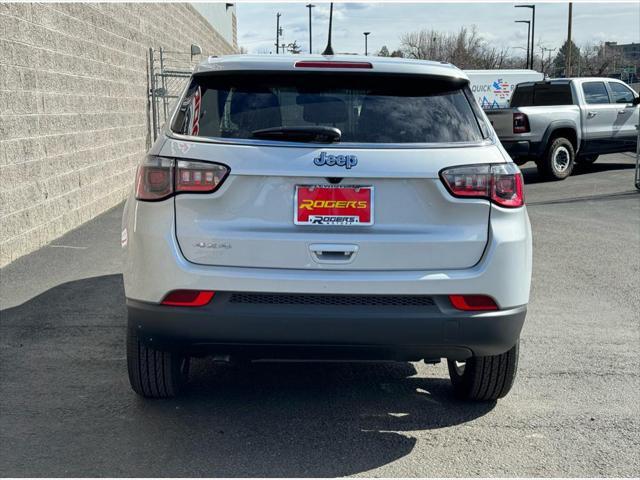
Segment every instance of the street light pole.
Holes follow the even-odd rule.
[[[305,6],[309,9],[309,52],[311,55],[312,51],[312,9],[316,6],[310,3]]]
[[[517,20],[519,21],[515,21],[515,23],[526,23],[528,26],[527,40],[526,61],[526,69],[531,68],[529,67],[530,55],[530,37],[531,21],[527,20]]]
[[[365,40],[365,56],[369,55],[368,54],[368,34],[369,36],[371,32],[363,32],[363,33]]]
[[[276,35],[276,43],[275,41],[276,49],[276,53],[279,54],[279,48],[280,44],[279,40],[280,34],[280,28],[279,24],[281,15],[278,11],[277,15]]]
[[[531,46],[530,53],[530,59],[528,59],[529,68],[533,69],[534,65],[534,54],[535,44],[534,40],[535,30],[535,5],[531,4],[525,5],[515,5],[515,8],[531,8],[532,12],[531,26],[530,35],[531,40],[530,41]]]
[[[534,52],[535,44],[534,40],[535,28],[535,5],[532,5],[532,15],[531,36],[531,57],[530,68],[534,70]]]

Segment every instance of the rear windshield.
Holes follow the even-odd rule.
[[[510,103],[511,107],[540,106],[574,105],[570,86],[567,82],[562,84],[546,84],[518,85],[513,95]]]
[[[334,127],[340,129],[342,136],[340,142],[375,143],[441,143],[482,141],[485,128],[482,117],[475,114],[470,102],[474,101],[464,81],[447,81],[414,76],[383,76],[372,74],[350,74],[315,72],[302,73],[218,74],[193,77],[183,101],[179,106],[172,126],[173,132],[195,136],[240,139],[249,139],[256,130],[277,127]]]

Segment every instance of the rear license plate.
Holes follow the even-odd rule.
[[[337,225],[341,226],[368,225],[373,225],[373,207],[374,195],[372,186],[340,186],[324,185],[306,186],[296,185],[294,224],[299,225]]]

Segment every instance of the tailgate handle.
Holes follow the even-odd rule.
[[[315,261],[321,263],[331,263],[335,264],[348,263],[352,262],[359,248],[358,245],[348,244],[311,244],[309,247]]]

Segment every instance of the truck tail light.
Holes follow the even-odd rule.
[[[497,304],[491,297],[484,295],[449,295],[449,299],[453,307],[459,310],[466,311],[484,311],[497,310],[498,308]]]
[[[217,190],[229,174],[229,168],[221,164],[197,161],[183,160],[154,156],[148,156],[143,164],[138,167],[136,182],[136,199],[144,201],[156,201],[168,198],[177,193],[210,193]]]
[[[515,112],[513,115],[513,133],[526,133],[530,132],[530,128],[528,118],[526,114]]]
[[[502,207],[515,208],[524,206],[524,186],[521,172],[515,164],[510,163],[502,164],[489,164],[455,167],[449,168],[441,171],[440,176],[445,186],[453,196],[461,198],[482,198],[487,199]]]

